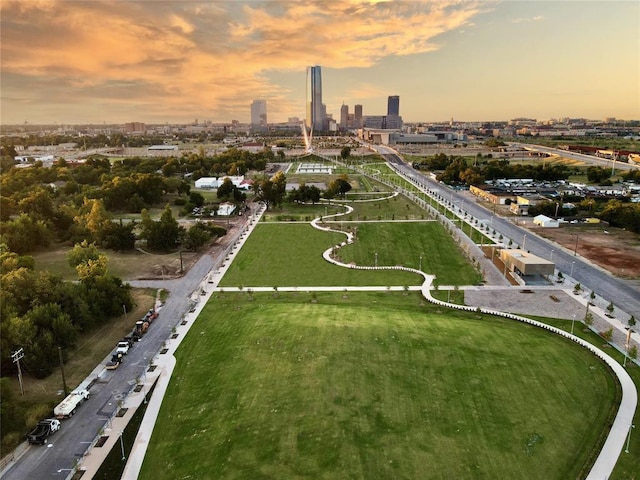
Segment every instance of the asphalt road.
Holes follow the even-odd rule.
[[[640,165],[632,163],[617,161],[614,164],[613,160],[564,150],[544,146],[513,142],[509,142],[510,145],[521,147],[553,155],[559,155],[563,157],[581,161],[590,164],[597,166],[611,168],[613,167],[617,170],[629,170],[640,169]]]
[[[61,429],[49,438],[50,443],[44,446],[30,445],[22,457],[12,466],[5,471],[2,478],[8,480],[66,478],[70,473],[77,458],[81,457],[103,427],[116,411],[120,399],[124,398],[136,385],[136,379],[143,376],[151,360],[160,350],[164,341],[171,335],[173,327],[178,323],[189,308],[190,296],[214,266],[214,259],[209,255],[204,254],[181,279],[161,281],[138,281],[128,282],[137,287],[164,288],[171,292],[166,302],[159,311],[159,315],[142,339],[130,349],[121,366],[117,370],[103,371],[99,378],[90,388],[90,398],[78,408],[77,412],[72,418],[63,420]],[[132,330],[135,323],[137,319],[131,319]]]
[[[507,239],[512,239],[514,243],[524,248],[533,254],[554,262],[566,278],[573,271],[572,278],[581,284],[583,288],[593,291],[607,301],[604,307],[611,301],[617,308],[640,319],[640,288],[627,281],[614,277],[609,273],[595,266],[578,255],[574,256],[572,251],[567,250],[554,243],[537,236],[531,232],[501,217],[495,215],[481,204],[471,201],[464,195],[424,175],[407,164],[390,148],[377,146],[379,153],[390,163],[407,179],[438,196],[439,201],[450,202],[461,208],[475,218],[488,224]]]

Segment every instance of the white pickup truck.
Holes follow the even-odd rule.
[[[54,408],[54,414],[57,419],[69,418],[75,413],[78,406],[88,399],[90,395],[88,390],[78,388],[70,393],[63,401]]]

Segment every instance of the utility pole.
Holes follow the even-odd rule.
[[[61,372],[62,376],[63,388],[65,397],[67,396],[68,392],[64,371],[63,364],[63,359],[61,347],[58,347]]]
[[[20,359],[24,358],[24,353],[23,348],[20,348],[20,349],[13,353],[12,354],[12,361],[17,364],[18,372],[18,377],[20,385],[21,393],[22,397],[24,394],[22,376],[20,364]]]

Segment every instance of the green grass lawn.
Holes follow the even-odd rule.
[[[317,230],[308,224],[285,223],[271,224],[259,224],[247,240],[220,283],[220,287],[255,286],[265,286],[270,287],[332,285],[338,286],[369,285],[387,286],[394,285],[414,285],[422,283],[422,278],[415,274],[397,271],[362,271],[340,267],[330,264],[323,259],[322,253],[328,248],[347,239],[343,234],[324,232]],[[367,265],[373,265],[373,259]]]
[[[143,465],[139,479],[219,478],[415,479],[564,479],[580,477],[616,400],[616,384],[607,369],[591,354],[571,342],[534,327],[506,320],[454,311],[441,312],[436,306],[424,305],[418,294],[382,293],[317,294],[317,304],[306,294],[255,294],[219,294],[209,302],[177,352],[177,362]]]
[[[340,218],[344,220],[351,220],[355,221],[362,220],[410,220],[430,218],[430,215],[416,204],[403,195],[398,195],[391,198],[385,198],[374,201],[360,202],[347,202],[345,203],[353,208],[353,212]]]
[[[422,255],[422,271],[431,274],[435,274],[440,285],[463,285],[476,284],[481,280],[481,276],[464,258],[459,248],[438,222],[409,222],[405,223],[391,222],[361,223],[357,225],[357,241],[340,249],[338,255],[344,263],[354,262],[361,265],[374,265],[377,251],[378,266],[399,265],[418,269]]]

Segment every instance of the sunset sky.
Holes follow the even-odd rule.
[[[1,16],[1,124],[32,123],[66,124],[144,122],[148,123],[249,121],[252,99],[267,99],[269,122],[281,122],[292,116],[304,117],[306,65],[322,65],[324,101],[330,114],[339,119],[341,104],[362,104],[364,115],[385,115],[387,95],[400,95],[400,112],[405,122],[458,120],[463,121],[502,120],[518,117],[545,119],[563,117],[640,119],[640,3],[636,1],[402,1],[205,1],[0,0]]]

